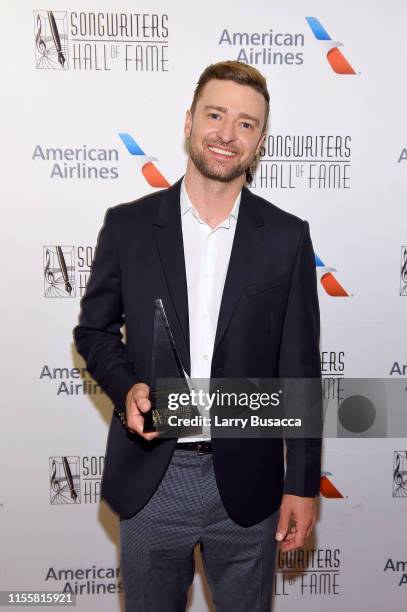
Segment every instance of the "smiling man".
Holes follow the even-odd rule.
[[[321,439],[287,439],[287,464],[285,470],[282,438],[211,438],[211,428],[204,428],[201,435],[169,439],[143,432],[145,414],[150,410],[149,387],[155,300],[162,299],[184,369],[193,378],[320,378],[319,317],[314,256],[307,223],[251,193],[245,185],[265,137],[269,108],[269,95],[264,77],[254,68],[234,61],[212,64],[201,74],[184,127],[190,151],[185,176],[170,188],[108,210],[99,236],[95,256],[74,336],[79,353],[85,358],[89,372],[109,395],[115,407],[109,433],[101,495],[120,516],[121,560],[127,612],[181,612],[186,606],[188,591],[194,577],[194,547],[198,543],[217,612],[269,612],[271,603],[273,571],[277,540],[283,552],[302,546],[314,525],[320,474]],[[121,327],[126,322],[126,345],[122,340]]]

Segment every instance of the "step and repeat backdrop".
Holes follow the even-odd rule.
[[[242,0],[201,2],[155,0],[117,4],[109,0],[26,2],[3,5],[2,50],[2,188],[4,266],[2,308],[3,329],[0,518],[0,590],[61,591],[77,595],[77,609],[88,612],[123,610],[117,519],[99,497],[111,403],[87,373],[71,339],[92,264],[98,232],[107,207],[135,199],[171,184],[183,174],[187,157],[182,126],[198,76],[209,63],[231,58],[252,64],[266,76],[271,96],[271,120],[251,190],[309,222],[315,253],[322,323],[321,359],[324,380],[335,389],[345,378],[402,379],[407,376],[407,225],[406,204],[407,162],[405,50],[406,3],[401,0],[341,2],[330,0],[260,0],[251,5]],[[385,415],[379,408],[376,421],[354,432],[343,429],[325,441],[317,528],[305,548],[276,558],[274,612],[381,611],[403,612],[407,605],[407,438],[386,435]],[[197,571],[190,595],[189,611],[198,612],[213,608],[197,551]],[[371,384],[369,400],[375,405],[375,384]],[[401,398],[407,409],[407,390]]]

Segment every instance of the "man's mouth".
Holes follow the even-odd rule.
[[[234,151],[223,149],[212,145],[208,145],[208,149],[216,154],[221,155],[228,157],[234,157],[238,154]]]

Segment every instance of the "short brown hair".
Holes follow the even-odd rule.
[[[251,87],[264,96],[266,105],[265,120],[263,130],[265,132],[268,119],[270,107],[270,96],[267,87],[267,83],[265,78],[256,68],[238,61],[222,61],[208,66],[200,76],[195,89],[191,106],[191,113],[193,114],[202,90],[205,85],[210,81],[214,79],[223,80],[229,80],[239,84]],[[253,179],[251,168],[246,169],[246,181],[250,184]]]
[[[191,112],[193,113],[200,95],[203,88],[209,81],[214,79],[223,80],[229,80],[239,84],[251,87],[263,95],[266,103],[266,108],[265,121],[263,129],[265,129],[268,119],[270,103],[270,96],[267,87],[267,83],[265,78],[256,68],[238,61],[222,61],[208,66],[203,72],[199,78],[194,94],[191,106]]]

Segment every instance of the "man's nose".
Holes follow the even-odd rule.
[[[234,123],[225,119],[219,127],[217,131],[217,136],[221,139],[223,143],[227,144],[234,141],[236,137]]]

